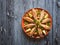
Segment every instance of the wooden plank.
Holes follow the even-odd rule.
[[[24,10],[25,12],[30,9],[33,8],[33,0],[28,0],[30,1],[26,0],[23,0],[23,4]]]
[[[4,21],[3,20],[5,20],[5,18],[3,18],[5,14],[6,15],[6,1],[4,0],[4,3],[3,3],[3,0],[1,0],[1,14],[0,17],[1,17],[1,27],[0,28],[2,31],[0,32],[1,33],[1,38],[0,39],[1,39],[1,42],[0,45],[4,45],[5,44],[6,45],[6,36],[4,30],[1,28],[4,27],[3,23],[4,24]],[[3,31],[3,32],[2,32]]]
[[[13,23],[11,23],[11,21],[9,22],[9,19],[8,20],[7,13],[6,13],[8,9],[11,9],[6,7],[9,7],[11,2],[9,2],[10,0],[6,1],[6,0],[2,0],[2,10],[1,11],[3,12],[1,13],[1,24],[2,24],[3,32],[4,34],[1,34],[2,35],[2,39],[3,39],[3,44],[0,45],[13,45],[13,36],[12,35],[13,33],[12,33],[13,31],[11,31],[13,28],[12,26],[13,26]],[[7,8],[7,10],[6,9]],[[8,3],[7,2],[8,2]],[[7,6],[6,6],[7,5]],[[9,5],[9,6],[8,5]],[[12,8],[12,7],[11,8]],[[13,19],[12,19],[13,20]]]
[[[37,7],[45,9],[45,1],[47,0],[38,0],[38,2]]]
[[[53,7],[53,1],[51,0],[47,0],[49,1],[46,0],[46,4],[46,8],[51,15],[53,19],[54,18],[53,16],[53,12],[52,9],[53,11],[52,5]],[[51,30],[52,31],[50,31],[48,36],[49,42],[50,45],[54,45],[51,43],[53,43],[52,39],[53,41],[52,36],[53,32],[52,34],[53,29],[53,25]]]
[[[1,26],[1,0],[0,1],[0,28]],[[1,45],[1,28],[0,30],[0,45]]]
[[[0,1],[0,27],[1,25],[1,10],[2,6],[1,8],[2,2],[1,0]]]
[[[53,35],[52,33],[53,37],[52,40],[53,38],[53,45],[57,45],[56,44],[55,40],[57,27],[56,23],[57,19],[56,21],[57,11],[57,7],[56,0],[53,0],[53,10],[52,8],[53,14]]]
[[[2,38],[1,31],[1,20],[2,10],[2,6],[1,8],[2,4],[2,0],[0,0],[0,45],[1,45],[1,36]]]
[[[57,5],[57,10],[56,14],[57,12],[56,17],[56,23],[57,27],[56,25],[57,30],[56,28],[57,32],[57,39],[58,45],[60,45],[60,31],[59,33],[60,29],[60,20],[59,22],[60,18],[60,14],[59,16],[60,12],[60,9]],[[57,1],[60,2],[60,0]]]
[[[26,44],[24,45],[28,44],[24,42],[26,42],[26,39],[21,27],[21,20],[24,13],[24,8],[23,1],[21,0],[14,0],[14,15],[17,17],[14,21],[14,35],[15,45],[23,45]]]

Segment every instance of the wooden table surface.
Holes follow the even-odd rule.
[[[48,36],[47,36],[49,40],[49,45],[56,45],[55,39],[56,35],[56,31],[57,29],[58,41],[58,45],[60,45],[60,34],[59,36],[60,32],[60,9],[57,5],[57,0],[0,0],[0,45],[45,45],[46,39],[41,39],[43,40],[38,39],[40,40],[31,39],[25,36],[25,35],[22,30],[21,25],[21,20],[24,13],[25,12],[30,9],[33,8],[41,8],[45,9],[49,11],[52,17],[53,21],[53,25],[51,31],[50,31]],[[59,1],[60,0],[58,0],[58,1]]]

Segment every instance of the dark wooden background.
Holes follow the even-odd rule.
[[[48,10],[50,13],[53,19],[53,25],[51,30],[48,36],[47,36],[49,40],[49,45],[57,45],[55,41],[56,33],[56,29],[57,31],[58,41],[58,45],[60,45],[60,9],[57,5],[57,1],[58,3],[60,0],[0,0],[0,45],[45,45],[46,39],[38,40],[31,39],[26,37],[23,32],[21,26],[21,20],[24,13],[25,12],[30,9],[33,8],[38,8],[36,7],[41,8]]]

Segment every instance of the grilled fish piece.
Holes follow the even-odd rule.
[[[38,27],[38,32],[41,38],[45,37],[44,36],[41,29],[39,28]]]
[[[44,10],[42,10],[41,13],[40,17],[40,21],[43,19],[44,15]]]
[[[29,22],[34,22],[33,19],[32,19],[28,17],[23,17],[23,19]]]
[[[35,24],[31,23],[32,24],[28,24],[23,27],[29,28],[35,26]]]
[[[48,30],[50,29],[50,27],[44,24],[40,24],[42,27]]]
[[[32,36],[34,34],[35,28],[36,27],[32,28],[32,30],[30,32],[30,36]]]
[[[37,13],[35,9],[32,9],[32,14],[35,20],[37,20]]]
[[[47,18],[43,20],[42,23],[46,23],[52,20],[49,18]]]

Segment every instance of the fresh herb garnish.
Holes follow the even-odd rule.
[[[26,21],[23,23],[26,25],[29,23]]]
[[[50,22],[47,22],[46,25],[49,26],[50,26]]]

